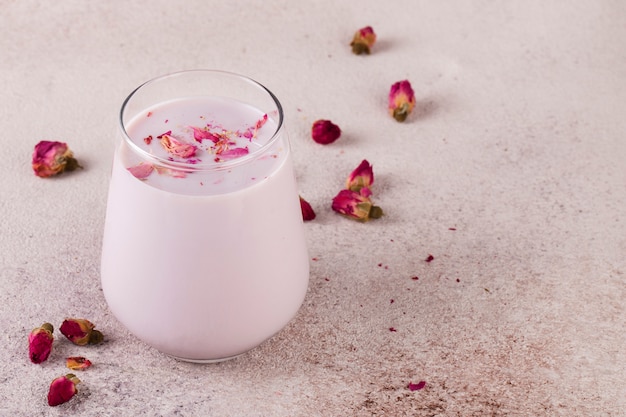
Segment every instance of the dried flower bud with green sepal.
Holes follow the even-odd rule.
[[[350,44],[353,53],[358,55],[363,54],[370,54],[372,47],[376,41],[376,34],[371,26],[367,26],[358,30],[354,35],[352,42]]]
[[[38,364],[47,360],[51,352],[54,339],[53,332],[53,326],[49,323],[45,323],[41,326],[36,328],[31,331],[29,335],[29,355],[31,362]]]

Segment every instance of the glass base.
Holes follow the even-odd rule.
[[[167,355],[177,360],[190,363],[205,364],[218,363],[227,361],[232,360],[241,356],[245,354],[245,352],[239,354],[227,357],[214,359],[192,359],[174,356],[175,355]]]

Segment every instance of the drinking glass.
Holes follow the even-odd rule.
[[[271,92],[259,83],[240,75],[216,70],[190,70],[166,75],[146,82],[133,91],[123,103],[119,117],[119,139],[115,151],[110,182],[102,249],[101,282],[105,298],[112,313],[132,334],[163,353],[186,361],[213,362],[235,357],[257,346],[284,328],[297,313],[306,294],[309,277],[309,264],[297,187],[281,104]]]

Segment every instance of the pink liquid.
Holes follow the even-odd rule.
[[[295,315],[304,298],[308,283],[309,266],[296,185],[288,145],[284,136],[261,156],[243,165],[212,172],[187,172],[184,179],[154,172],[144,180],[137,179],[127,169],[139,162],[124,142],[116,152],[113,165],[104,235],[101,271],[103,291],[112,312],[132,333],[150,345],[169,355],[193,361],[213,361],[238,355],[260,344],[284,327]],[[151,116],[140,115],[127,125],[128,134],[138,146],[148,149],[143,139],[150,132],[161,132],[165,124],[174,131],[196,123],[200,112],[203,118],[218,121],[230,131],[252,125],[264,115],[260,111],[240,103],[208,98],[169,102],[159,108],[149,109]],[[248,146],[251,154],[266,143],[275,131],[276,123],[270,119],[253,140],[237,136],[238,144]],[[210,152],[203,149],[201,164],[217,164]],[[153,146],[150,152],[162,152]]]

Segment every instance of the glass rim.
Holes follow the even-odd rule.
[[[211,69],[191,69],[173,72],[161,75],[148,80],[136,87],[124,100],[120,109],[118,121],[123,140],[134,152],[144,159],[159,165],[185,171],[219,171],[245,164],[256,159],[261,156],[277,142],[282,134],[284,122],[284,113],[283,108],[279,100],[269,89],[259,82],[249,77],[230,71]],[[195,163],[176,161],[154,155],[137,145],[129,135],[126,129],[124,118],[127,106],[136,94],[146,87],[167,79],[196,73],[215,74],[236,79],[253,86],[266,93],[275,105],[278,116],[276,129],[266,143],[247,154],[230,160],[223,160],[218,163]],[[137,116],[132,114],[131,118]]]

